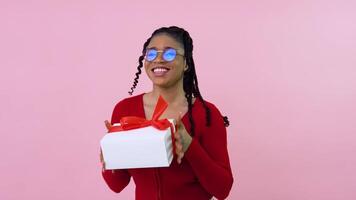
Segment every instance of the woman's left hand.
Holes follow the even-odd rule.
[[[178,158],[177,159],[178,164],[180,164],[185,153],[191,143],[192,139],[192,138],[188,133],[185,128],[184,124],[181,122],[182,114],[180,113],[177,118],[176,121],[176,127],[177,129],[174,135],[175,137],[176,153]]]

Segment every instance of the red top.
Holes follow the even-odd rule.
[[[209,127],[205,126],[205,110],[201,101],[197,99],[194,103],[192,108],[195,125],[195,134],[192,141],[183,158],[181,164],[177,163],[176,156],[174,157],[170,167],[154,168],[146,168],[121,170],[104,170],[102,174],[105,181],[111,190],[118,193],[126,187],[132,176],[136,186],[136,200],[208,200],[213,196],[219,199],[225,199],[228,195],[231,189],[233,182],[233,178],[231,170],[227,148],[227,141],[226,130],[222,116],[219,111],[212,103],[206,102],[211,111],[211,124]],[[143,94],[121,100],[115,107],[112,116],[111,123],[118,123],[123,116],[130,116],[145,117],[143,102]],[[182,122],[189,133],[190,127],[188,113],[182,117]]]

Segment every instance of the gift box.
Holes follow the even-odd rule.
[[[132,116],[124,117],[119,121],[121,122],[108,128],[108,133],[101,139],[100,144],[106,169],[124,169],[137,168],[160,167],[168,167],[173,159],[175,149],[174,144],[174,139],[173,134],[175,130],[175,123],[173,119],[158,119],[167,107],[167,103],[160,97],[156,105],[152,120],[145,120],[147,119]]]

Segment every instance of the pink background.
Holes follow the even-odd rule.
[[[205,98],[217,105],[221,112],[229,116],[231,125],[228,129],[230,155],[235,181],[229,199],[254,200],[333,200],[338,199],[347,200],[356,199],[356,175],[354,171],[356,162],[356,68],[356,2],[351,0],[295,1],[276,0],[266,1],[221,1],[214,3],[203,1],[93,1],[84,0],[20,1],[0,0],[0,100],[1,140],[0,185],[0,200],[43,199],[61,200],[66,199],[134,199],[133,181],[121,194],[112,193],[101,178],[99,158],[99,142],[105,131],[103,120],[110,118],[113,107],[121,99],[128,96],[143,43],[155,28],[174,24],[186,28],[193,36],[195,47],[194,55],[201,90]],[[143,74],[135,94],[150,90],[152,85]]]

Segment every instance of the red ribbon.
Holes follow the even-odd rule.
[[[162,119],[160,120],[158,119],[169,105],[167,103],[160,95],[153,114],[153,116],[151,120],[147,120],[144,118],[133,116],[122,117],[120,120],[120,125],[118,126],[112,126],[108,127],[108,133],[114,132],[118,132],[123,131],[135,129],[151,126],[159,130],[164,130],[168,128],[172,129],[171,130],[172,146],[173,156],[175,153],[175,149],[176,149],[175,145],[174,128],[171,122],[167,119]]]

